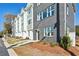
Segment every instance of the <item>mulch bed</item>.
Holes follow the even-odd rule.
[[[46,44],[38,43],[33,43],[28,46],[31,46],[32,48],[36,48],[42,51],[47,51],[53,54],[57,54],[67,56],[71,55],[71,54],[64,50],[64,49],[57,45],[58,46],[51,47],[50,44]]]
[[[17,54],[19,51],[20,54],[23,53],[23,51],[27,51],[26,49],[28,45],[29,48],[30,46],[32,50],[35,49],[37,49],[43,52],[44,51],[46,51],[52,54],[56,54],[55,55],[57,54],[61,56],[72,56],[70,55],[75,56],[79,56],[79,48],[77,47],[71,47],[67,50],[65,50],[58,45],[52,47],[52,46],[49,45],[51,44],[47,44],[36,42],[38,43],[32,43],[24,45],[25,46],[18,47],[14,49]],[[22,51],[20,50],[24,50]],[[18,52],[17,53],[17,51],[18,51]],[[29,51],[28,52],[29,54]],[[21,52],[22,53],[20,53],[20,52]],[[31,52],[30,51],[30,53],[31,53]]]

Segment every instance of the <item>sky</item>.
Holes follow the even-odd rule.
[[[26,5],[26,3],[0,3],[0,30],[1,32],[4,28],[3,24],[5,20],[4,17],[5,14],[10,13],[14,15],[16,15],[20,13],[21,9],[25,7]]]
[[[26,3],[0,3],[0,31],[1,31],[5,28],[3,26],[4,20],[5,22],[4,16],[6,13],[10,13],[14,15],[16,15],[20,13],[21,9],[25,7],[26,5]],[[76,4],[76,5],[75,9],[76,7],[75,20],[75,25],[79,25],[79,4]]]
[[[79,3],[77,3],[75,9],[76,7],[75,19],[75,24],[78,25],[79,25]]]

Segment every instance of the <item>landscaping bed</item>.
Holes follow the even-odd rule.
[[[71,54],[59,46],[58,45],[54,46],[56,45],[52,46],[50,44],[46,43],[44,44],[42,41],[41,43],[39,42],[35,43],[32,43],[28,44],[15,48],[13,48],[15,52],[19,55],[24,55],[25,56],[30,55],[28,56],[32,55],[36,55],[34,56],[38,55],[39,57],[39,55],[44,56],[42,55],[46,56],[44,55],[55,56],[70,56]]]
[[[8,43],[10,44],[14,44],[19,41],[20,41],[20,39],[12,38],[9,37],[7,40]]]

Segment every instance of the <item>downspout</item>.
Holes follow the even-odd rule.
[[[60,40],[60,21],[59,10],[59,3],[57,3],[57,41],[59,44]]]
[[[67,29],[66,18],[66,12],[67,12],[66,8],[66,4],[65,2],[64,9],[64,18],[65,16],[64,20],[65,22],[64,23],[65,29],[64,27],[65,33],[66,36],[67,34]]]

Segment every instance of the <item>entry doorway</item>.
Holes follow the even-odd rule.
[[[39,32],[40,31],[36,30],[36,40],[39,40]]]

